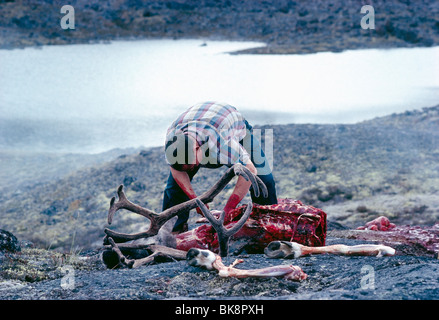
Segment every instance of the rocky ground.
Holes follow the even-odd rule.
[[[240,255],[245,261],[240,268],[251,269],[283,264],[292,264],[300,266],[309,276],[305,281],[297,282],[277,278],[263,279],[245,279],[221,278],[213,271],[208,271],[189,266],[185,261],[170,262],[147,266],[136,269],[105,269],[100,263],[98,254],[79,255],[71,261],[61,262],[61,256],[54,253],[50,259],[39,251],[38,258],[39,265],[26,266],[34,269],[33,279],[5,279],[0,282],[0,291],[2,299],[47,300],[69,299],[74,300],[147,300],[208,299],[295,300],[341,299],[346,300],[430,300],[439,298],[439,280],[437,276],[439,269],[439,260],[425,257],[399,255],[392,257],[346,257],[327,255],[305,257],[294,260],[278,260],[268,259],[263,255]],[[358,244],[355,240],[328,238],[328,244],[335,243]],[[37,269],[46,274],[45,279],[36,279]],[[24,249],[22,254],[23,258],[32,254],[33,249]],[[14,258],[5,256],[2,263],[12,264]],[[230,264],[236,257],[229,257]]]
[[[63,16],[59,11],[64,4],[57,1],[23,0],[2,0],[0,4],[0,48],[12,48],[53,44],[86,43],[124,39],[165,38],[193,38],[260,41],[266,43],[267,47],[256,49],[252,53],[305,53],[325,51],[339,51],[347,49],[431,46],[439,44],[439,6],[436,0],[411,1],[405,0],[378,0],[372,1],[350,0],[297,0],[268,1],[252,0],[241,1],[219,0],[152,1],[130,0],[114,1],[80,0],[68,1],[75,9],[75,29],[62,29],[60,23]],[[375,29],[362,29],[360,23],[365,14],[361,14],[361,7],[366,4],[373,5],[375,13]]]
[[[161,156],[161,148],[154,148],[129,155],[123,155],[110,162],[78,171],[61,179],[3,192],[1,198],[2,228],[13,232],[22,242],[21,251],[15,253],[5,250],[0,255],[0,292],[3,299],[250,299],[439,299],[439,261],[435,254],[427,254],[413,243],[410,250],[401,250],[397,245],[397,255],[393,257],[345,257],[325,255],[301,258],[293,261],[267,259],[262,255],[241,255],[245,262],[240,268],[256,268],[278,264],[292,263],[300,266],[309,275],[308,279],[300,283],[279,279],[221,279],[214,273],[191,267],[183,261],[146,266],[135,270],[127,269],[107,270],[101,263],[102,240],[109,200],[121,182],[126,186],[127,196],[133,201],[156,211],[160,209],[162,193],[168,172]],[[439,159],[438,146],[439,106],[422,110],[392,115],[352,125],[308,125],[296,124],[273,127],[276,144],[274,151],[274,172],[280,197],[292,197],[324,209],[328,215],[328,243],[376,243],[371,239],[355,239],[349,231],[382,214],[398,225],[416,225],[431,226],[439,219],[438,198]],[[145,218],[118,211],[111,228],[119,231],[132,232],[145,228]],[[194,183],[198,192],[206,190],[222,171],[201,170]],[[374,271],[374,289],[363,289],[365,272],[362,268]],[[229,186],[215,201],[211,207],[222,207],[231,189]],[[69,289],[61,285],[70,271],[74,274],[74,286]],[[191,219],[193,227],[195,215]]]
[[[351,228],[355,228],[380,215],[388,216],[395,224],[433,225],[439,218],[438,196],[439,176],[438,130],[439,106],[422,110],[393,115],[350,125],[297,124],[272,126],[274,139],[273,161],[278,197],[300,199],[303,203],[324,209],[330,219]],[[18,187],[4,189],[0,196],[0,210],[2,214],[2,228],[12,232],[19,238],[31,241],[40,247],[63,250],[78,246],[82,248],[95,248],[101,245],[110,198],[116,195],[116,189],[120,184],[124,184],[128,198],[134,202],[160,213],[164,188],[169,172],[164,160],[162,148],[158,147],[130,154],[120,155],[114,160],[75,171],[61,178],[32,184],[24,183]],[[145,227],[145,218],[130,213],[118,214],[111,227],[121,232],[136,232]],[[212,183],[222,175],[224,169],[217,170],[201,169],[194,179],[194,189],[200,194],[209,189]],[[214,201],[211,208],[222,207],[233,188],[231,183]],[[51,171],[57,166],[53,161],[46,164]],[[65,166],[65,159],[60,159],[59,167]],[[42,162],[39,167],[40,173],[46,169]]]

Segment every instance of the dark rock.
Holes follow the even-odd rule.
[[[26,29],[31,29],[36,27],[38,23],[27,15],[26,15],[19,18],[14,18],[12,19],[12,23],[16,24],[19,28]]]
[[[299,9],[298,14],[301,17],[307,16],[309,14],[309,10],[306,8],[303,7]]]
[[[418,43],[420,40],[417,32],[413,30],[412,30],[399,29],[395,30],[395,36],[409,43]]]
[[[131,187],[132,190],[136,192],[141,192],[146,190],[146,185],[144,183],[140,182],[135,182]]]
[[[329,203],[327,202],[336,203],[342,202],[353,199],[353,194],[348,188],[336,185],[327,185],[323,190],[320,188],[312,187],[304,190],[299,197],[304,203],[315,205],[319,205],[322,203]],[[308,172],[314,172],[316,171],[311,171],[305,170]]]
[[[126,186],[130,186],[135,180],[136,182],[136,178],[131,176],[125,176],[124,180],[123,181],[123,185]]]
[[[17,252],[21,250],[20,244],[16,237],[11,233],[5,230],[0,229],[0,251]]]
[[[62,211],[66,209],[64,204],[63,201],[59,200],[56,200],[52,202],[51,205],[40,212],[42,214],[51,217]]]
[[[42,211],[41,210],[41,214],[47,215],[48,216],[52,216],[56,214],[57,212],[57,210],[56,206],[52,205],[51,206],[47,208]]]
[[[366,206],[362,205],[361,205],[357,207],[356,211],[360,213],[364,213],[368,212],[368,208]]]

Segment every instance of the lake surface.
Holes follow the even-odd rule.
[[[118,147],[158,146],[162,144],[167,127],[185,109],[195,103],[207,100],[217,100],[227,102],[237,107],[252,124],[321,123],[352,123],[388,114],[437,105],[439,101],[439,47],[383,50],[363,50],[302,55],[232,55],[228,52],[264,45],[260,43],[190,40],[147,40],[143,41],[119,41],[107,44],[52,46],[14,50],[0,50],[0,150],[15,150],[97,153]]]

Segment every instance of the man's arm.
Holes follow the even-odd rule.
[[[189,199],[193,199],[197,197],[192,187],[190,179],[188,173],[184,171],[179,171],[171,167],[170,169],[173,177],[182,190],[189,198]]]
[[[233,192],[224,208],[224,212],[225,211],[227,215],[231,210],[235,209],[238,204],[242,200],[249,190],[250,186],[251,186],[251,182],[246,180],[241,176],[239,176],[235,187]],[[249,161],[246,165],[246,166],[252,173],[257,174],[257,170],[251,161]]]
[[[184,171],[179,171],[171,167],[170,169],[173,177],[176,182],[182,190],[189,198],[189,199],[193,199],[197,197],[197,196],[193,189],[188,173]],[[197,207],[196,209],[198,213],[202,215],[202,214],[201,210]]]

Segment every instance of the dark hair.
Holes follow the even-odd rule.
[[[165,148],[165,153],[167,160],[171,166],[173,168],[179,171],[183,171],[183,165],[195,164],[196,155],[193,151],[194,149],[194,140],[189,138],[186,134],[181,133],[175,135],[170,139],[166,141]]]

